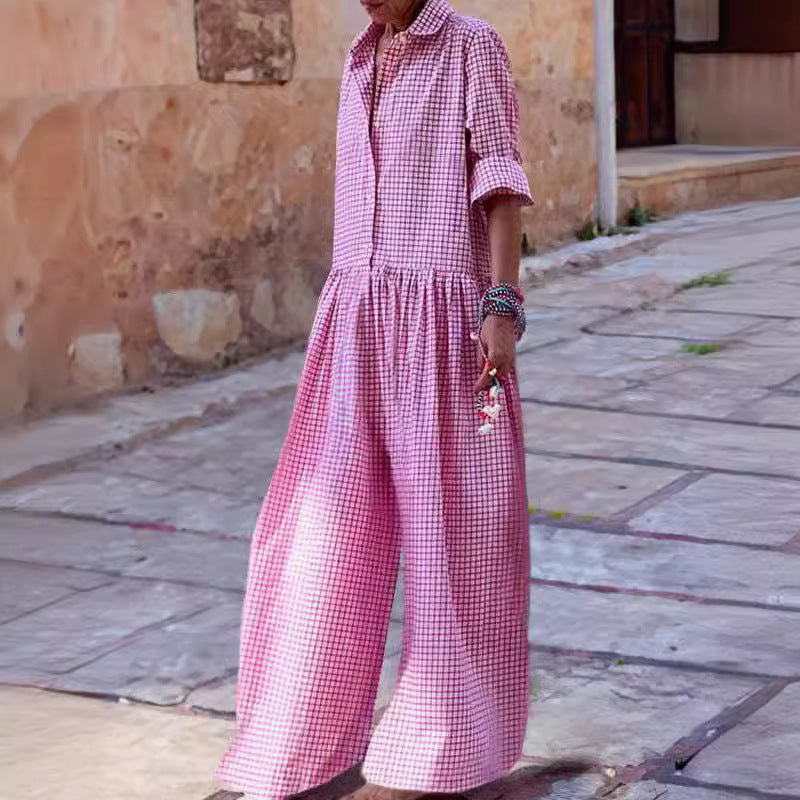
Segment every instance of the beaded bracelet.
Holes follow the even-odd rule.
[[[491,287],[482,296],[480,304],[480,319],[481,325],[488,315],[510,316],[514,318],[517,340],[521,339],[526,329],[526,319],[524,309],[524,296],[521,290],[517,287],[507,283],[502,283]]]

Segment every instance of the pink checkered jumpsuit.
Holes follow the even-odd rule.
[[[393,788],[455,793],[493,780],[510,769],[520,756],[528,712],[529,539],[521,411],[515,373],[504,380],[503,410],[490,436],[479,436],[480,416],[473,389],[483,364],[470,332],[477,329],[479,297],[491,283],[486,215],[481,200],[500,191],[532,203],[518,148],[518,110],[505,44],[488,24],[457,14],[445,0],[429,0],[416,21],[388,47],[377,87],[373,85],[376,44],[383,29],[373,24],[356,39],[345,64],[338,124],[334,253],[332,269],[322,290],[287,436],[253,536],[242,622],[236,732],[217,772],[222,782],[261,800],[276,800],[324,783],[359,762],[366,780]],[[376,727],[370,730],[402,547],[404,558],[404,620],[401,661],[393,697]]]

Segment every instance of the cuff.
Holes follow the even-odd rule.
[[[489,156],[478,160],[473,167],[469,183],[470,202],[473,205],[495,194],[505,194],[518,196],[522,200],[524,205],[534,205],[527,177],[520,164],[514,158],[498,156]]]

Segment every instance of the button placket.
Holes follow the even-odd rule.
[[[370,230],[368,239],[370,250],[369,261],[371,267],[374,262],[379,185],[379,153],[377,143],[377,132],[379,128],[380,103],[391,55],[393,41],[383,54],[382,64],[377,63],[377,50],[374,57],[372,104],[368,131],[372,169],[373,183],[371,197]]]
[[[376,231],[379,202],[380,166],[380,153],[379,140],[381,125],[381,112],[384,107],[382,103],[394,80],[398,77],[409,39],[406,31],[396,34],[384,52],[382,63],[379,68],[376,62],[374,73],[374,82],[371,115],[369,130],[370,151],[372,158],[372,171],[374,182],[372,197],[371,232],[370,237],[371,243],[370,264],[374,264],[374,256],[376,244]]]

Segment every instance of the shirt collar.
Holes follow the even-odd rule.
[[[410,36],[430,36],[439,32],[454,11],[448,0],[428,0],[415,20],[405,32]],[[359,35],[353,44],[350,51],[354,57],[359,56],[376,43],[383,31],[383,26],[373,22]]]
[[[454,11],[447,0],[428,0],[415,20],[407,30],[408,35],[419,36],[429,36],[438,33]]]

